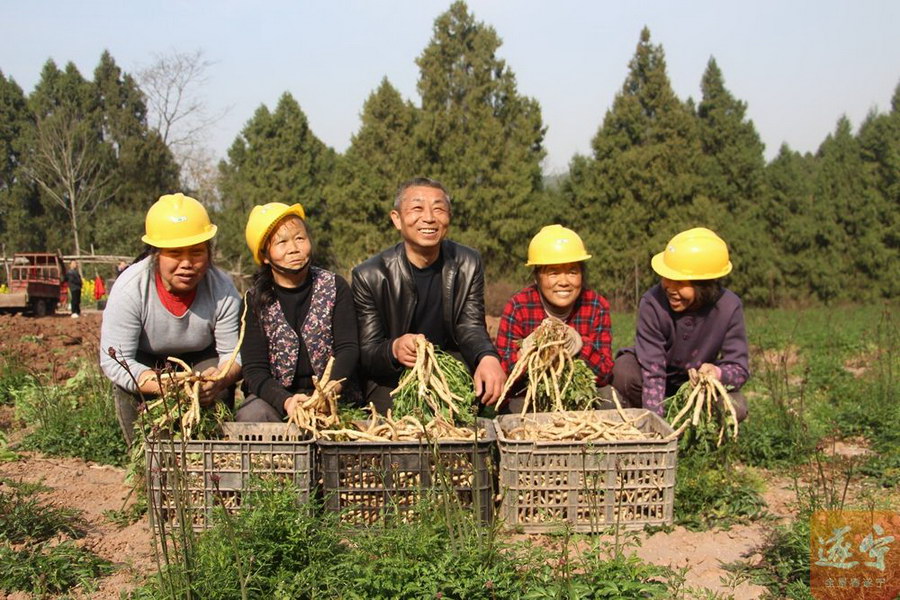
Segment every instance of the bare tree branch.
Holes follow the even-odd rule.
[[[202,50],[198,49],[190,53],[177,51],[164,55],[155,55],[155,62],[148,67],[139,70],[137,76],[149,110],[151,123],[159,132],[164,142],[172,149],[198,144],[207,135],[209,128],[227,114],[227,108],[214,114],[209,114],[207,104],[200,93],[208,81],[207,69],[215,63],[206,59]]]
[[[215,62],[206,59],[202,50],[198,49],[192,52],[172,51],[167,54],[157,54],[152,65],[137,70],[137,77],[148,108],[148,122],[156,129],[179,163],[185,184],[196,193],[215,188],[210,183],[210,177],[215,177],[214,160],[205,145],[212,127],[228,113],[229,107],[210,115],[207,104],[202,92],[208,81],[207,71]]]
[[[81,254],[79,234],[79,217],[84,214],[91,215],[101,206],[115,195],[117,188],[112,185],[113,175],[104,168],[104,162],[86,124],[72,110],[62,109],[50,115],[37,120],[35,131],[35,140],[23,165],[26,174],[34,180],[50,199],[64,209],[69,217],[76,254]]]

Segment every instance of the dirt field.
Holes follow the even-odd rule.
[[[122,530],[103,518],[103,511],[121,508],[129,490],[124,484],[124,470],[92,464],[76,459],[51,458],[25,453],[23,460],[11,463],[0,463],[0,476],[34,482],[41,481],[52,489],[45,497],[56,504],[82,510],[90,530],[82,543],[121,567],[115,574],[102,580],[100,589],[91,598],[114,599],[123,591],[133,588],[139,578],[155,569],[150,532],[146,518]],[[678,526],[673,532],[644,535],[638,555],[648,561],[677,568],[688,567],[688,584],[720,591],[729,591],[719,580],[726,574],[719,563],[738,560],[749,554],[763,541],[767,525],[758,523],[747,526],[737,526],[727,531],[717,530],[695,534]],[[101,314],[94,312],[76,320],[62,315],[37,319],[18,316],[0,315],[0,339],[4,340],[4,351],[11,352],[35,370],[52,372],[55,380],[62,381],[74,373],[67,363],[74,355],[97,356]],[[771,478],[765,497],[771,512],[777,515],[789,515],[793,495],[785,481]],[[764,588],[744,583],[734,591],[736,599],[749,599],[760,597]],[[8,411],[0,416],[0,427],[15,427]],[[7,598],[25,598],[13,595]]]

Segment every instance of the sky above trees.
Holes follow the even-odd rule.
[[[760,1],[752,4],[708,1],[686,3],[517,0],[470,0],[469,7],[476,19],[494,27],[502,41],[498,54],[516,74],[519,92],[539,101],[546,126],[544,172],[564,172],[575,153],[590,154],[591,140],[623,83],[643,25],[651,30],[654,42],[664,46],[673,89],[681,99],[700,97],[701,78],[711,56],[715,58],[730,91],[747,103],[747,116],[752,119],[766,147],[765,158],[772,159],[783,141],[798,151],[814,151],[845,114],[856,129],[871,109],[889,110],[893,91],[900,78],[900,3],[890,0],[795,2]],[[363,103],[386,76],[404,98],[419,105],[417,60],[432,37],[434,21],[451,3],[426,0],[263,2],[218,1],[134,3],[109,0],[76,3],[50,0],[8,6],[0,23],[0,69],[29,93],[37,82],[44,62],[51,57],[61,66],[70,61],[89,74],[106,48],[123,68],[131,73],[153,62],[155,54],[202,49],[206,58],[213,61],[205,91],[212,112],[230,109],[212,131],[207,145],[221,157],[260,105],[275,106],[283,92],[290,92],[299,102],[318,138],[338,151],[345,151],[359,126]]]

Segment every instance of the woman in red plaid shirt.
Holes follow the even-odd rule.
[[[529,243],[527,266],[533,266],[534,283],[516,293],[506,304],[500,321],[497,342],[502,365],[508,374],[517,361],[520,342],[529,336],[546,317],[558,318],[569,326],[569,339],[566,346],[572,356],[583,360],[595,373],[598,387],[608,385],[612,369],[610,308],[606,299],[591,289],[584,287],[584,262],[590,258],[580,237],[573,231],[560,225],[552,225],[542,228]]]

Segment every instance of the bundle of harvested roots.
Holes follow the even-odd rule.
[[[386,416],[379,416],[374,407],[370,403],[372,418],[367,421],[353,423],[341,429],[319,431],[320,437],[336,441],[358,441],[381,442],[434,440],[454,440],[471,441],[485,437],[485,431],[480,428],[476,431],[473,427],[458,427],[439,415],[424,424],[411,414],[398,419],[393,418],[392,411],[388,410]]]
[[[565,347],[569,326],[557,319],[547,318],[532,333],[534,343],[520,352],[518,359],[506,382],[499,403],[503,402],[522,375],[527,374],[527,386],[522,412],[523,416],[530,410],[540,412],[589,409],[595,404],[597,393],[593,371],[584,361],[572,358]]]
[[[551,418],[523,417],[519,425],[506,432],[507,437],[514,440],[543,441],[615,441],[657,439],[661,437],[657,432],[643,432],[639,427],[642,421],[650,415],[646,410],[633,418],[623,414],[617,419],[612,416],[609,411],[586,411],[584,412],[562,412],[554,414]]]
[[[727,435],[736,440],[739,430],[737,416],[734,406],[726,389],[718,379],[693,370],[689,370],[690,379],[667,401],[667,419],[675,431],[674,436],[681,436],[690,426],[692,434],[684,436],[683,441],[687,446],[703,439],[715,439],[716,448],[721,446]]]
[[[179,432],[183,439],[203,439],[215,436],[219,431],[221,422],[231,419],[231,411],[222,403],[218,402],[209,410],[201,411],[199,399],[199,388],[202,383],[221,379],[221,377],[205,377],[196,372],[192,372],[188,364],[174,357],[168,357],[168,361],[180,367],[184,370],[164,372],[157,375],[157,379],[161,392],[157,398],[146,403],[140,410],[146,414],[141,420],[149,425],[147,433],[159,433],[174,434]],[[223,375],[228,370],[222,370]]]
[[[417,353],[415,365],[405,371],[397,386],[391,393],[393,399],[393,414],[400,416],[420,416],[427,419],[440,416],[449,422],[459,424],[471,424],[475,421],[472,409],[475,399],[472,379],[465,365],[454,357],[437,349],[423,337],[417,338]]]
[[[302,430],[309,431],[313,438],[317,437],[320,430],[334,426],[340,422],[338,414],[338,400],[340,396],[339,386],[345,379],[335,380],[330,379],[334,358],[330,357],[321,378],[313,377],[314,390],[311,396],[301,403],[295,403],[293,409],[288,416],[288,428],[292,423]]]
[[[203,422],[199,398],[200,385],[204,383],[221,381],[228,373],[234,364],[244,338],[247,304],[245,296],[244,306],[241,318],[241,326],[238,341],[227,362],[217,375],[211,377],[202,375],[199,371],[193,371],[189,365],[177,357],[167,357],[167,361],[181,367],[182,370],[160,373],[156,375],[160,390],[159,398],[146,404],[146,411],[152,417],[152,429],[173,433],[176,424],[180,425],[180,430],[184,440],[191,439],[196,430]],[[222,413],[221,403],[216,402],[216,412]]]

